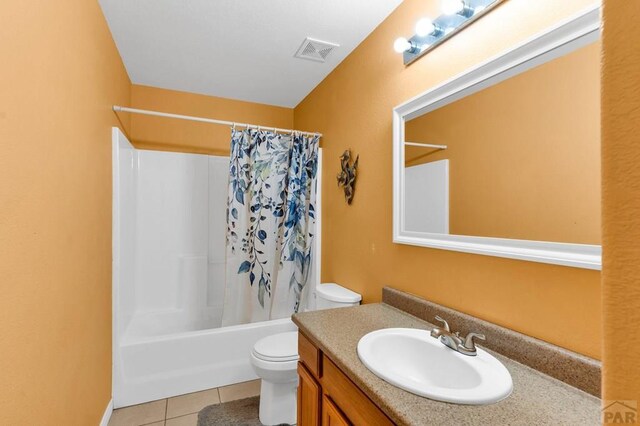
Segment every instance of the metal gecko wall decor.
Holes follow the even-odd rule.
[[[341,171],[337,176],[338,185],[344,189],[346,203],[351,205],[354,194],[359,156],[358,154],[352,164],[350,164],[351,156],[350,149],[346,149],[340,157]]]

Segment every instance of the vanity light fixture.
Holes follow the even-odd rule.
[[[415,29],[416,35],[420,37],[433,36],[437,36],[443,34],[443,29],[435,24],[430,18],[421,18],[417,23]]]
[[[397,53],[410,52],[416,52],[416,54],[419,50],[419,47],[405,38],[404,37],[400,37],[394,41],[394,49]]]
[[[417,21],[415,28],[415,35],[410,38],[400,37],[396,39],[393,46],[395,51],[403,54],[404,65],[408,65],[458,32],[505,0],[440,0],[442,14],[436,18],[423,17]]]
[[[453,15],[458,14],[467,17],[473,16],[475,9],[469,3],[468,1],[458,0],[443,0],[442,10],[445,15]]]

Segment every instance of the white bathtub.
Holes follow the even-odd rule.
[[[255,342],[266,335],[287,331],[293,331],[297,329],[290,319],[276,320],[214,329],[135,339],[122,338],[122,343],[114,353],[114,384],[113,395],[115,408],[123,407],[168,397],[250,380],[257,378],[251,367],[249,355]]]
[[[118,128],[113,128],[113,401],[116,408],[255,379],[249,359],[254,343],[263,336],[297,329],[290,319],[285,319],[221,328],[225,287],[226,213],[228,158],[191,154],[136,150]]]

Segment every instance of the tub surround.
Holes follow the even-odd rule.
[[[296,330],[289,318],[221,328],[225,285],[225,238],[222,225],[225,221],[228,166],[228,158],[189,154],[136,150],[119,129],[113,129],[114,178],[113,267],[113,405],[117,408],[256,379],[248,356],[257,340],[266,335]]]
[[[596,360],[540,340],[497,325],[440,305],[410,294],[386,286],[383,290],[382,302],[431,323],[437,314],[448,320],[452,329],[467,332],[473,331],[485,334],[487,340],[482,342],[481,346],[495,351],[509,358],[600,398],[601,392],[601,362]]]
[[[514,385],[513,393],[506,399],[495,404],[480,406],[469,406],[445,403],[423,398],[391,385],[370,372],[358,358],[356,347],[361,337],[370,332],[381,328],[400,327],[431,329],[433,325],[388,304],[382,303],[349,308],[300,313],[293,316],[293,320],[298,326],[300,331],[330,359],[377,406],[395,423],[411,425],[426,424],[500,424],[508,420],[510,424],[600,424],[600,399],[583,391],[517,362],[490,349],[486,349],[499,359],[511,373]],[[387,301],[395,299],[394,303],[399,304],[399,295],[385,289],[385,297]],[[487,336],[488,341],[501,338],[501,334],[494,332]],[[456,326],[463,323],[452,321]],[[450,315],[443,311],[441,315]]]

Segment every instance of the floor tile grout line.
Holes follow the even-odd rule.
[[[167,406],[165,412],[165,421],[193,414],[197,414],[203,409],[211,405],[216,405],[221,403],[220,398],[219,388],[209,388],[211,389],[206,389],[202,391],[191,392],[186,394],[178,395],[173,397],[167,398]],[[215,391],[215,393],[218,397],[218,401],[212,404],[208,404],[201,408],[195,411],[181,414],[174,416],[170,418],[168,416],[168,400],[173,398],[177,398],[182,396],[198,394],[205,392],[209,392],[211,391]]]
[[[182,414],[169,418],[168,417],[164,420],[170,420],[186,416],[194,414],[198,414],[200,410],[196,411]],[[202,408],[203,409],[209,406],[210,405],[218,405],[216,404],[210,404]]]
[[[147,423],[137,425],[139,426],[148,426],[159,422],[163,422],[164,425],[165,421],[166,420],[157,420],[155,421],[154,421]]]
[[[167,419],[165,419],[165,425],[168,420],[173,420],[178,419],[184,417],[191,416],[195,414],[197,414],[200,412],[195,412],[193,413],[184,414],[179,416],[178,416]]]

